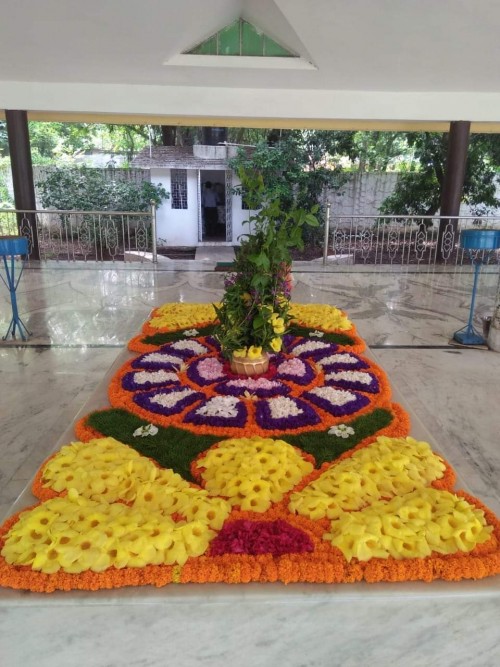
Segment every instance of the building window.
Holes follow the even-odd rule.
[[[172,209],[188,209],[187,198],[187,169],[171,169],[171,194],[172,198],[171,201]]]

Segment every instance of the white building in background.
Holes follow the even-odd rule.
[[[157,235],[159,244],[169,246],[197,246],[205,243],[214,244],[238,245],[240,236],[248,231],[248,225],[243,225],[253,213],[244,207],[241,195],[232,192],[239,183],[236,174],[228,166],[228,159],[236,154],[236,147],[195,145],[190,147],[166,146],[145,148],[133,159],[132,166],[150,170],[150,183],[161,184],[170,193],[170,197],[161,204],[157,211]],[[203,208],[202,194],[208,181],[217,197],[217,223],[213,230],[207,229]]]

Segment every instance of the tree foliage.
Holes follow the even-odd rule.
[[[402,214],[433,215],[439,210],[447,152],[447,135],[437,133],[351,132],[241,128],[228,128],[228,142],[256,146],[251,152],[242,149],[231,164],[236,170],[255,166],[261,173],[271,198],[279,198],[286,207],[292,204],[308,208],[316,203],[322,204],[326,189],[339,191],[352,172],[371,172],[398,171],[400,175],[395,192],[383,202],[379,212],[386,214]],[[43,122],[29,122],[32,159],[34,164],[51,164],[72,163],[76,157],[93,149],[123,154],[129,162],[138,151],[149,145],[161,145],[167,137],[169,142],[176,145],[191,145],[202,141],[202,128],[194,127]],[[462,200],[478,215],[487,213],[500,204],[495,196],[495,177],[500,165],[500,137],[496,135],[474,134],[471,138]],[[8,159],[9,152],[5,120],[0,122],[0,158]],[[6,199],[6,188],[3,183],[1,199]],[[324,219],[324,211],[321,207],[317,217]],[[59,200],[65,197],[61,190]],[[107,199],[103,194],[99,201]]]
[[[406,134],[395,132],[365,131],[358,131],[354,133],[352,150],[348,156],[358,172],[384,172],[388,170],[399,170],[405,167],[413,158],[413,149],[408,143]]]
[[[448,147],[448,135],[437,133],[406,133],[407,142],[414,152],[414,160],[409,171],[401,173],[394,192],[384,200],[380,209],[381,214],[406,215],[433,215],[439,210],[444,179]],[[495,181],[500,155],[500,137],[497,135],[473,134],[470,139],[463,191],[463,202],[469,206],[475,215],[483,215],[500,205],[500,201],[496,197]]]
[[[321,221],[325,215],[322,206],[327,190],[338,190],[348,177],[340,165],[340,157],[353,151],[353,133],[326,131],[294,131],[272,132],[268,134],[268,141],[259,141],[255,147],[249,150],[240,149],[236,157],[230,161],[231,167],[237,172],[242,169],[246,171],[256,170],[262,177],[265,187],[266,198],[270,200],[279,200],[282,206],[290,209],[295,207],[307,209],[319,204],[318,217]],[[317,241],[322,237],[318,230],[307,230],[306,235],[308,241]],[[270,146],[269,139],[273,142]]]
[[[29,121],[29,128],[32,164],[49,164],[64,155],[73,155],[78,152],[89,150],[95,146],[97,139],[96,132],[100,125],[82,123],[39,122]],[[9,156],[9,149],[6,122],[0,120],[0,156]]]
[[[41,202],[44,207],[60,210],[94,210],[127,211],[144,211],[148,210],[152,201],[157,205],[170,196],[160,184],[156,185],[146,181],[140,182],[109,180],[103,178],[101,170],[82,167],[77,168],[53,168],[44,180],[37,183],[39,189]]]

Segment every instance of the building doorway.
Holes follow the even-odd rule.
[[[200,199],[201,205],[200,209],[201,221],[201,242],[226,242],[226,191],[225,178],[226,172],[223,170],[200,170]]]

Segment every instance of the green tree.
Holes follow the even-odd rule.
[[[385,199],[380,208],[381,214],[394,215],[433,215],[439,210],[444,177],[448,145],[448,135],[439,133],[406,133],[407,144],[414,150],[414,160],[411,164],[410,170],[401,174],[393,193]],[[473,134],[470,140],[463,191],[463,202],[470,206],[475,215],[483,215],[500,204],[495,194],[495,180],[500,160],[500,135]]]
[[[0,208],[9,208],[13,207],[13,202],[8,190],[7,185],[7,176],[10,171],[10,162],[8,158],[2,158],[0,155]]]
[[[128,181],[107,180],[103,178],[101,170],[84,167],[72,168],[55,168],[50,171],[45,180],[36,183],[39,189],[41,202],[44,207],[60,210],[72,210],[147,211],[152,200],[158,205],[169,196],[161,184],[155,185],[147,181],[139,183]]]
[[[270,132],[267,141],[260,141],[252,150],[240,149],[236,157],[230,161],[230,166],[238,172],[242,169],[246,171],[256,170],[262,177],[265,187],[265,198],[271,200],[278,199],[283,207],[290,209],[294,207],[309,209],[318,204],[321,206],[326,189],[338,190],[349,176],[342,170],[340,157],[353,154],[353,132],[317,131],[310,130],[294,131]],[[322,233],[317,230],[305,230],[307,242],[319,242]],[[318,218],[323,221],[324,211],[320,208],[318,212]],[[269,139],[273,142],[270,146]]]
[[[349,156],[358,172],[384,172],[388,170],[399,170],[413,160],[413,149],[408,144],[407,137],[404,133],[392,132],[368,131],[356,131],[353,137],[353,146]]]
[[[83,123],[69,123],[29,121],[30,146],[33,164],[46,164],[53,163],[60,155],[72,155],[79,151],[90,150],[96,143],[96,133],[99,125]],[[0,156],[9,156],[9,150],[6,121],[0,121]]]

